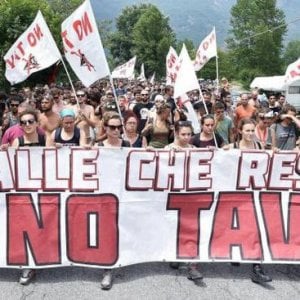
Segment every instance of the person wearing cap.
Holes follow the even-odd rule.
[[[47,140],[46,146],[54,146],[59,148],[63,146],[90,146],[86,144],[86,140],[85,136],[84,131],[79,128],[75,125],[75,114],[72,109],[64,108],[60,113],[61,122],[61,126],[54,130],[51,135],[50,139]]]

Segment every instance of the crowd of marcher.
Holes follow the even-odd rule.
[[[0,128],[1,150],[5,150],[9,147],[43,146],[50,147],[76,146],[89,147],[97,146],[104,147],[133,147],[171,149],[201,148],[248,149],[297,150],[300,122],[296,116],[296,108],[286,103],[284,94],[268,94],[256,89],[248,93],[242,93],[237,99],[233,99],[229,82],[223,77],[220,87],[202,85],[201,91],[195,90],[188,93],[189,100],[195,112],[202,131],[195,133],[187,112],[185,105],[173,98],[174,87],[165,84],[122,80],[116,80],[114,89],[108,81],[103,80],[86,89],[79,82],[75,86],[76,93],[68,86],[36,86],[32,88],[27,87],[18,89],[12,88],[8,93],[0,92]],[[254,264],[251,276],[253,281],[259,283],[271,281],[260,264]],[[188,278],[195,281],[203,278],[196,264],[188,264]],[[113,279],[111,271],[106,269],[101,284],[102,289],[111,289]],[[28,284],[35,274],[34,270],[24,268],[19,283]],[[180,265],[172,263],[173,268]]]

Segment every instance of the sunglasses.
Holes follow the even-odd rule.
[[[143,96],[148,96],[150,94],[140,94]]]
[[[121,130],[122,129],[122,125],[114,126],[116,125],[107,125],[107,126],[110,130],[114,130],[113,131],[117,129],[117,130]]]
[[[86,95],[84,94],[77,94],[77,97],[84,97]]]
[[[35,120],[33,119],[29,119],[27,120],[20,120],[20,124],[23,126],[27,125],[31,125],[35,123]]]

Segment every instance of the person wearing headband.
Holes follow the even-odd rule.
[[[54,146],[59,148],[63,146],[90,146],[85,143],[86,139],[85,136],[84,131],[79,128],[75,125],[75,112],[71,109],[65,108],[60,112],[61,124],[56,130],[52,132],[51,137],[47,141],[46,146]]]

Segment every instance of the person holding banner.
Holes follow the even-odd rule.
[[[193,133],[193,129],[191,121],[183,120],[179,120],[174,123],[174,142],[165,146],[165,149],[172,150],[180,150],[184,149],[195,148],[195,146],[189,143],[191,139]]]
[[[239,123],[238,128],[239,136],[236,142],[224,146],[223,149],[227,150],[230,149],[254,149],[259,150],[264,149],[264,148],[261,142],[256,138],[255,133],[256,121],[250,118],[243,118]]]
[[[130,147],[130,143],[127,141],[121,138],[122,123],[121,118],[119,114],[115,112],[106,112],[103,117],[103,123],[106,134],[106,139],[98,143],[98,146],[109,147]]]
[[[141,136],[137,131],[138,121],[138,119],[133,112],[128,112],[125,117],[124,119],[124,123],[125,135],[122,135],[124,139],[129,141],[131,146],[131,147],[138,148],[144,148],[147,146],[147,142],[145,137]]]
[[[130,147],[130,142],[125,140],[121,138],[120,139],[120,135],[122,127],[122,123],[121,118],[119,114],[115,112],[106,112],[103,117],[103,121],[105,130],[107,135],[106,139],[98,143],[98,146],[107,147]],[[106,290],[110,290],[113,284],[113,277],[112,270],[108,269],[105,269],[104,272],[101,282],[101,289]]]
[[[84,131],[75,126],[75,114],[73,110],[68,108],[64,108],[60,113],[61,125],[52,132],[50,137],[47,141],[47,146],[54,146],[59,148],[63,146],[83,146],[87,147],[91,145],[86,145],[86,139]]]
[[[215,119],[213,115],[207,114],[209,115],[204,115],[201,119],[201,132],[193,136],[191,140],[191,144],[198,148],[217,147],[221,148],[224,144],[224,141],[222,137],[218,134],[214,132],[215,126]],[[215,142],[214,136],[215,134],[217,144],[217,146]]]
[[[38,124],[38,116],[35,110],[27,109],[19,114],[19,123],[23,130],[23,134],[15,139],[12,144],[12,147],[24,147],[41,146],[45,146],[45,136],[37,132]],[[34,269],[30,269],[25,268],[22,271],[19,281],[20,284],[25,285],[29,284],[32,280],[35,277],[36,273]]]
[[[164,147],[166,148],[163,149],[179,151],[182,150],[195,148],[195,146],[189,143],[191,139],[193,132],[192,122],[191,121],[183,120],[179,120],[174,123],[174,142]],[[188,275],[187,273],[187,278],[190,280],[195,281],[193,282],[198,283],[198,281],[203,279],[203,275],[201,274],[197,268],[197,264],[195,263],[187,263],[189,264],[183,263],[171,262],[170,265],[171,267],[176,269],[180,268],[180,265],[187,265]]]
[[[38,133],[37,129],[38,127],[38,116],[35,110],[28,109],[19,114],[19,123],[23,130],[23,134],[15,139],[12,144],[12,147],[17,147],[15,148],[27,146],[25,147],[38,146],[45,146],[45,135],[43,134]]]
[[[243,118],[239,123],[238,128],[240,135],[240,139],[236,142],[225,146],[222,148],[226,150],[230,149],[253,150],[257,150],[264,149],[263,145],[256,139],[255,134],[255,129],[256,123],[253,119],[249,118]],[[263,284],[264,283],[271,282],[272,278],[266,274],[261,264],[252,264],[252,269],[251,280],[255,283]]]

